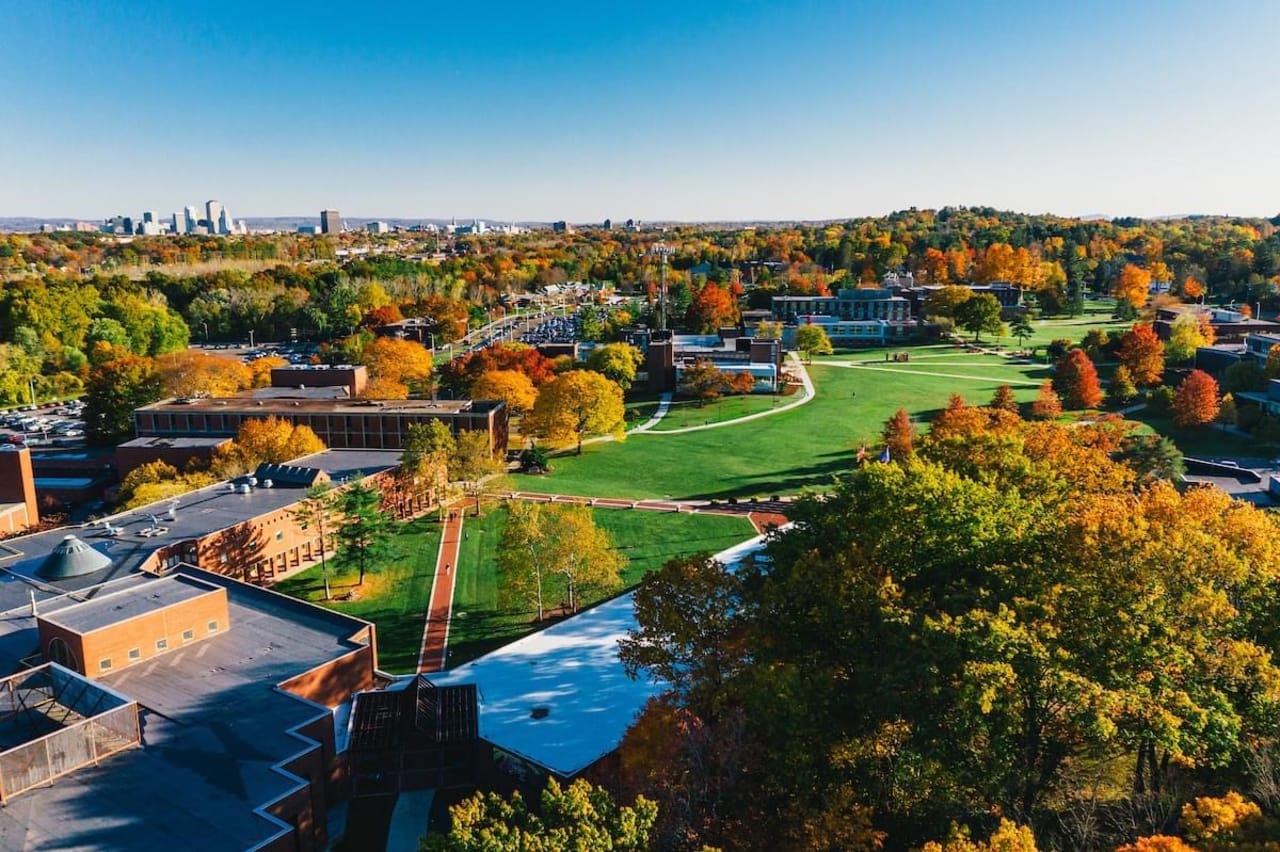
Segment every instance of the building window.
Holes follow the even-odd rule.
[[[78,671],[78,662],[68,643],[60,637],[53,637],[50,642],[48,648],[49,660],[70,669]]]
[[[182,637],[183,641],[189,641],[193,640],[194,636],[194,629],[189,629],[182,632]]]
[[[277,530],[275,534],[275,541],[283,541],[283,530]]]
[[[136,661],[141,659],[141,653],[139,648],[135,648],[128,651],[128,658],[132,661]]]
[[[99,661],[99,667],[100,671],[104,671],[108,670],[112,668],[112,662],[110,658],[106,658]]]
[[[215,620],[213,620],[208,622],[207,628],[209,633],[213,633],[217,632],[218,628],[218,622]]]
[[[166,650],[168,646],[167,639],[158,639],[155,644],[158,651]]]

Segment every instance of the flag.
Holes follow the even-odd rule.
[[[891,459],[890,451],[888,446],[886,445],[879,458],[880,463],[889,463]]]

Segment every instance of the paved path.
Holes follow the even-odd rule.
[[[465,508],[460,504],[458,509],[450,509],[444,525],[435,570],[418,663],[418,672],[423,673],[442,671],[446,666],[448,636]]]
[[[952,374],[946,373],[905,368],[898,368],[871,366],[849,362],[824,362],[828,365],[852,369],[893,373],[901,375],[918,375],[974,381],[989,383],[996,381],[1003,384],[1017,385],[1038,386],[1044,382],[1039,381],[1001,377]]]
[[[653,416],[643,423],[628,431],[628,434],[646,432],[662,420],[669,410],[673,396],[672,392],[669,391],[661,393],[659,401],[659,405]]]
[[[800,378],[802,386],[802,394],[799,398],[779,407],[733,419],[707,424],[668,430],[653,430],[646,433],[652,435],[673,435],[731,426],[754,420],[779,414],[810,402],[816,395],[816,389],[802,362],[791,353],[794,372]]]
[[[741,502],[735,505],[698,500],[660,500],[656,499],[634,500],[619,498],[596,498],[573,495],[518,491],[507,494],[507,498],[527,501],[590,506],[595,508],[626,509],[674,513],[699,513],[732,516],[746,516],[761,534],[769,526],[780,526],[786,523],[783,501]]]

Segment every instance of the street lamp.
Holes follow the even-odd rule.
[[[209,334],[208,325],[207,321],[202,321],[204,331],[204,335],[206,340],[206,346],[209,342]]]
[[[250,348],[252,349],[255,347],[254,340],[254,330],[250,328],[249,333]]]

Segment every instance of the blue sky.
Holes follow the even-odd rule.
[[[809,2],[491,3],[45,2],[14,0],[0,25],[0,215],[101,217],[221,199],[236,216],[307,215],[335,206],[347,217],[485,217],[525,219],[788,219],[875,215],[910,206],[987,205],[1036,213],[1160,215],[1190,212],[1274,215],[1280,210],[1280,90],[1276,83],[1280,4],[1272,0],[1105,2]]]

